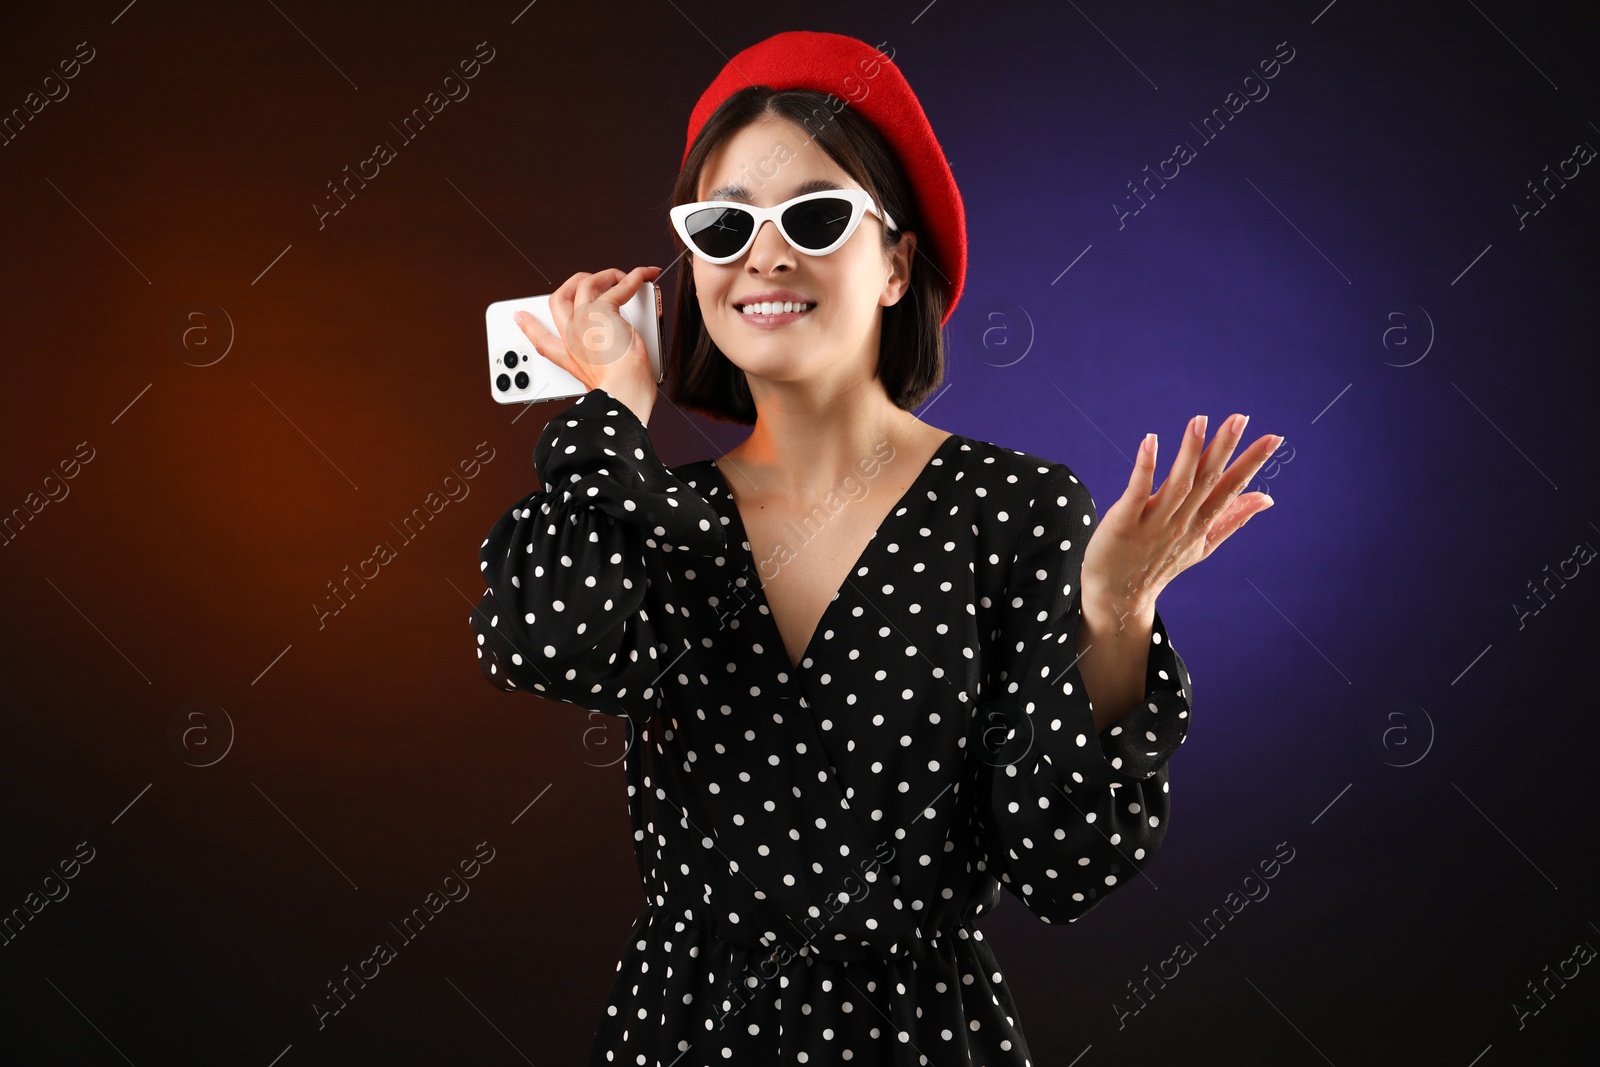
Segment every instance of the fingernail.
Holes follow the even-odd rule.
[[[1147,434],[1144,440],[1144,447],[1149,453],[1154,454],[1156,450],[1157,442],[1157,435],[1152,432]]]
[[[1207,422],[1208,416],[1203,414],[1195,417],[1193,421],[1195,435],[1203,441],[1206,433]]]
[[[1275,501],[1271,496],[1266,496],[1266,504],[1264,510],[1274,505]]]
[[[1232,420],[1232,424],[1233,432],[1242,435],[1249,420],[1249,416],[1242,414],[1236,414]]]

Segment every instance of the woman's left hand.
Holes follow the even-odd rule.
[[[1205,558],[1255,515],[1273,505],[1271,497],[1261,491],[1239,495],[1283,441],[1282,436],[1264,435],[1255,441],[1230,465],[1229,460],[1243,436],[1244,415],[1231,417],[1209,445],[1205,445],[1206,417],[1202,415],[1191,420],[1169,474],[1158,493],[1151,495],[1156,462],[1156,439],[1153,433],[1140,448],[1127,490],[1104,514],[1085,549],[1080,586],[1086,610],[1122,620],[1131,615],[1146,622],[1154,617],[1156,597],[1177,574]]]

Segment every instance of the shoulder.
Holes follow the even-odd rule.
[[[703,495],[709,484],[715,481],[711,468],[714,461],[710,459],[702,459],[668,467],[669,472],[680,480],[701,490]]]
[[[954,461],[963,480],[969,480],[995,504],[1003,503],[1030,511],[1057,507],[1094,508],[1092,496],[1070,466],[1061,461],[977,439],[961,437],[956,442]]]

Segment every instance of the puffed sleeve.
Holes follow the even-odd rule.
[[[1089,493],[1065,465],[1053,462],[1044,474],[1021,526],[984,705],[980,708],[979,799],[987,827],[987,851],[992,872],[1039,918],[1049,923],[1073,922],[1147,865],[1165,837],[1169,807],[1167,760],[1185,739],[1189,721],[1191,684],[1184,663],[1174,651],[1158,611],[1155,615],[1142,701],[1117,722],[1097,733],[1078,665],[1077,631],[1082,616],[1079,589],[1084,550],[1100,520]]]
[[[482,675],[502,691],[523,690],[611,715],[648,718],[661,704],[657,679],[672,658],[645,603],[650,558],[679,549],[711,557],[724,552],[727,535],[711,505],[664,466],[654,450],[646,428],[629,407],[601,389],[593,389],[544,427],[534,451],[534,467],[544,487],[521,499],[496,521],[479,549],[480,567],[488,586],[471,618]]]

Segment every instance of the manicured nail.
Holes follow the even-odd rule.
[[[1156,451],[1157,443],[1157,435],[1152,432],[1147,434],[1144,440],[1143,445],[1146,450],[1149,454],[1154,455]]]
[[[1242,435],[1249,420],[1249,415],[1237,414],[1232,420],[1232,428],[1234,433]]]
[[[1196,416],[1192,422],[1195,435],[1203,441],[1205,436],[1208,416],[1203,414]]]

